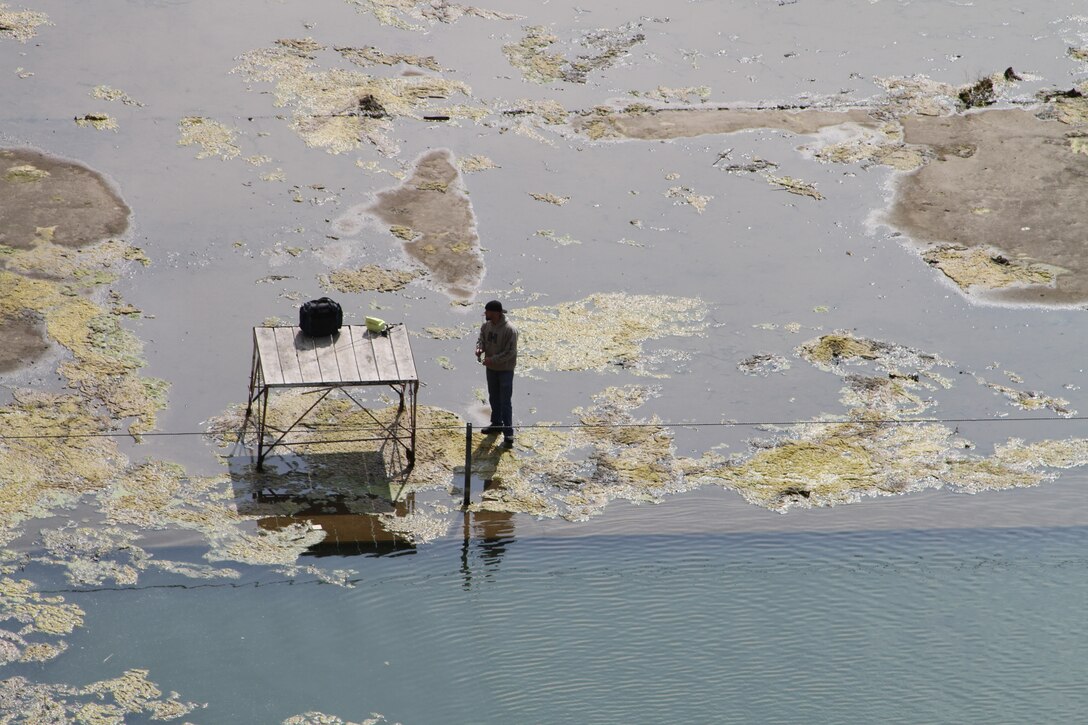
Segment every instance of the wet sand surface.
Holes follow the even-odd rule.
[[[1059,530],[1083,528],[1088,445],[1084,267],[1088,24],[1076,2],[977,7],[959,3],[686,3],[683,14],[651,6],[341,2],[150,3],[113,0],[88,6],[45,0],[0,12],[0,310],[3,440],[0,543],[11,549],[0,585],[0,612],[37,612],[0,639],[0,656],[14,674],[0,690],[4,711],[26,712],[35,702],[68,713],[108,701],[108,714],[197,718],[196,693],[172,694],[170,663],[134,647],[103,668],[103,600],[53,601],[43,590],[303,578],[341,586],[366,576],[367,554],[447,553],[460,544],[498,562],[492,546],[571,539],[639,543],[651,537],[788,537],[863,532],[886,544],[901,532]],[[248,389],[254,327],[295,324],[301,302],[330,294],[352,324],[372,315],[408,328],[422,387],[416,468],[357,446],[321,442],[325,432],[373,424],[343,397],[322,401],[301,436],[312,445],[273,456],[263,474],[238,438]],[[519,431],[513,452],[475,436],[471,511],[461,512],[465,423],[487,421],[484,375],[472,355],[483,300],[501,298],[524,337],[514,405]],[[316,398],[277,394],[269,419],[283,428]],[[277,720],[323,705],[294,696],[254,720]],[[367,399],[382,423],[396,413],[389,393]],[[494,716],[519,722],[517,703],[504,702]],[[77,639],[99,663],[72,656]]]

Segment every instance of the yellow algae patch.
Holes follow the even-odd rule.
[[[632,96],[667,102],[678,101],[684,103],[690,103],[693,96],[701,103],[705,102],[711,95],[711,89],[707,86],[692,86],[675,88],[663,86],[658,86],[650,91],[631,91]]]
[[[499,168],[489,157],[482,155],[472,155],[458,158],[457,163],[459,170],[463,173],[476,173],[482,171]]]
[[[1043,466],[1051,468],[1068,468],[1088,465],[1088,439],[1050,440],[1033,443],[1027,443],[1021,439],[1014,438],[1001,445],[995,446],[995,458],[1009,465],[1034,466]]]
[[[560,54],[547,51],[560,39],[543,26],[527,26],[523,28],[525,36],[520,42],[503,45],[503,52],[512,66],[518,69],[526,80],[543,84],[561,80],[571,83],[585,83],[590,72],[606,68],[619,62],[633,46],[646,40],[637,23],[630,23],[613,30],[605,29],[584,33],[578,42],[587,52],[578,54],[571,60]]]
[[[691,298],[613,293],[599,293],[581,300],[554,306],[530,307],[513,310],[512,318],[519,330],[519,369],[526,372],[534,370],[586,370],[607,371],[630,370],[638,374],[649,374],[644,347],[646,342],[672,336],[693,336],[705,332],[707,308],[701,300]],[[595,339],[595,345],[585,346],[585,339]]]
[[[36,35],[36,30],[38,26],[50,24],[48,16],[44,13],[27,10],[17,11],[9,9],[10,5],[0,3],[0,38],[7,37],[25,43]]]
[[[1014,456],[985,458],[962,455],[968,446],[944,425],[905,420],[897,424],[883,419],[888,411],[867,412],[856,408],[848,421],[812,422],[793,428],[790,436],[758,449],[749,457],[699,472],[701,481],[713,481],[739,492],[747,501],[781,512],[793,506],[811,507],[858,501],[862,496],[900,494],[927,488],[947,486],[966,492],[1036,485],[1053,476],[1036,470],[1038,464]]]
[[[359,722],[347,721],[335,716],[316,711],[310,711],[305,713],[286,718],[281,725],[378,725],[387,721],[385,717],[378,713],[371,713],[369,717]]]
[[[75,121],[78,126],[94,128],[98,130],[118,130],[118,125],[117,120],[107,114],[97,113],[90,113],[82,116],[75,117]]]
[[[39,168],[31,164],[10,166],[4,173],[4,180],[13,183],[23,183],[36,182],[46,178],[50,175],[48,171]]]
[[[1015,407],[1025,410],[1034,410],[1049,409],[1063,417],[1071,417],[1077,413],[1068,408],[1069,401],[1065,399],[1051,396],[1037,391],[1028,391],[1018,390],[1001,384],[988,382],[980,376],[976,375],[975,378],[978,383],[1005,396]]]
[[[960,88],[946,83],[934,81],[923,74],[909,77],[899,77],[873,78],[884,89],[887,96],[881,101],[892,113],[898,116],[911,114],[925,116],[946,116],[955,113],[961,106],[958,97]]]
[[[392,225],[389,229],[390,233],[399,238],[405,241],[412,241],[421,236],[410,227],[403,225]]]
[[[847,333],[825,335],[814,341],[803,344],[799,349],[802,355],[807,359],[822,367],[857,358],[872,360],[879,358],[878,343],[868,340],[856,338]]]
[[[764,176],[770,184],[793,194],[810,197],[816,200],[822,200],[824,197],[818,192],[813,184],[802,181],[789,176],[783,176],[781,177],[768,174]]]
[[[709,201],[714,198],[713,196],[696,194],[692,189],[682,186],[675,186],[670,188],[664,193],[667,198],[677,199],[677,204],[686,204],[691,206],[700,214],[704,212]]]
[[[348,47],[336,47],[335,51],[341,54],[346,59],[357,65],[365,67],[380,65],[391,66],[401,64],[410,65],[437,72],[443,70],[433,56],[424,56],[404,54],[389,54],[371,46],[365,46],[360,48]]]
[[[164,529],[170,527],[212,532],[236,525],[243,520],[231,504],[232,495],[224,477],[189,477],[179,465],[158,461],[149,461],[137,466],[130,467],[117,476],[99,497],[101,509],[109,523],[137,527],[143,530]]]
[[[1088,124],[1088,101],[1083,94],[1075,97],[1059,97],[1052,100],[1054,118],[1065,124],[1077,126]]]
[[[1054,266],[1023,260],[1010,259],[992,248],[955,246],[947,245],[932,248],[923,253],[923,259],[929,264],[937,268],[960,287],[967,291],[976,286],[986,289],[1000,289],[1016,286],[1053,287],[1062,270]]]
[[[426,513],[418,510],[402,516],[392,513],[379,514],[382,524],[386,531],[398,535],[410,543],[417,544],[425,543],[444,536],[449,531],[451,524],[448,516],[435,513]]]
[[[422,332],[432,339],[441,340],[446,340],[461,339],[471,332],[470,328],[455,327],[457,328],[434,327],[423,327]]]
[[[567,122],[569,113],[560,102],[548,99],[543,100],[519,99],[513,103],[513,108],[504,112],[504,114],[513,118],[522,118],[526,116],[537,119],[546,125],[559,125]]]
[[[275,41],[275,45],[298,51],[304,54],[311,54],[325,49],[325,46],[310,37],[296,39],[279,39]]]
[[[757,452],[741,466],[725,469],[721,472],[725,480],[737,487],[749,500],[773,507],[783,497],[797,496],[807,499],[814,495],[824,500],[843,499],[860,485],[869,486],[875,470],[872,459],[858,441],[847,438],[831,439],[816,441],[787,441],[770,449]]]
[[[900,171],[909,171],[920,167],[926,160],[924,149],[906,146],[902,141],[902,130],[898,123],[888,122],[875,129],[859,125],[845,124],[821,132],[815,143],[802,147],[801,151],[809,151],[819,160],[831,163],[859,163],[885,165]]]
[[[936,355],[901,345],[857,336],[848,331],[838,330],[801,344],[796,350],[797,355],[821,370],[846,377],[857,392],[871,398],[869,405],[881,400],[889,400],[889,409],[894,408],[905,401],[889,399],[889,394],[905,393],[905,389],[919,386],[931,389],[950,387],[948,381],[932,369],[936,367],[947,367],[953,364]],[[879,379],[879,384],[870,382],[871,378],[856,376],[848,372],[847,365],[861,365],[871,363],[888,377]],[[885,389],[885,383],[896,387]]]
[[[538,230],[534,235],[549,239],[563,246],[567,246],[575,244],[581,244],[581,241],[573,238],[567,234],[559,235],[553,230]]]
[[[300,523],[287,525],[282,528],[273,530],[262,530],[255,534],[234,530],[220,532],[213,536],[213,549],[205,556],[211,561],[230,560],[256,565],[291,565],[310,547],[321,542],[325,537],[325,532]]]
[[[37,722],[71,722],[101,724],[125,722],[140,715],[153,720],[172,720],[183,716],[198,706],[194,703],[182,702],[176,692],[164,697],[157,687],[147,679],[148,672],[144,670],[130,670],[118,678],[96,682],[81,688],[63,684],[47,684],[33,683],[23,677],[13,677],[0,682],[0,711],[30,717]]]
[[[20,391],[15,402],[0,408],[5,439],[0,440],[0,464],[5,472],[5,485],[0,490],[0,511],[5,529],[13,528],[29,518],[45,516],[53,508],[74,504],[83,493],[103,488],[123,461],[111,439],[92,437],[109,426],[109,421],[90,412],[86,401],[77,397],[25,392]]]
[[[113,88],[107,85],[100,85],[93,88],[90,95],[95,98],[108,101],[118,101],[126,105],[141,107],[145,105],[133,99],[126,93],[118,89]]]
[[[342,153],[370,144],[387,157],[400,152],[390,135],[395,118],[412,118],[422,120],[433,112],[436,99],[446,99],[458,95],[469,96],[471,91],[465,84],[430,75],[420,75],[385,78],[342,69],[322,70],[316,68],[313,57],[291,48],[277,47],[249,52],[242,57],[242,63],[235,70],[244,73],[249,80],[274,83],[274,100],[276,107],[290,107],[293,112],[291,126],[309,146],[324,149],[331,153]],[[487,112],[465,105],[444,109],[451,118],[478,119]]]
[[[96,695],[101,698],[109,697],[116,703],[112,708],[106,707],[120,715],[146,713],[154,720],[164,720],[182,717],[196,707],[196,703],[185,703],[180,701],[178,693],[172,693],[164,700],[162,691],[148,679],[148,670],[132,669],[117,678],[97,682],[81,689],[81,695]]]
[[[367,291],[388,292],[397,291],[405,287],[414,280],[422,276],[422,272],[415,270],[393,270],[384,268],[377,265],[368,265],[355,270],[337,270],[323,276],[319,282],[325,290],[332,289],[346,293],[355,293]]]
[[[84,611],[78,605],[65,603],[63,597],[57,596],[47,597],[34,590],[34,584],[28,580],[15,580],[4,576],[0,581],[0,621],[13,621],[24,626],[18,631],[21,637],[37,634],[57,635],[68,634],[83,624]]]
[[[180,133],[178,146],[186,146],[197,145],[202,149],[197,154],[196,158],[201,159],[217,156],[224,160],[232,159],[240,155],[240,150],[236,144],[237,131],[217,121],[202,117],[185,117],[180,120],[178,125]]]
[[[534,193],[530,192],[530,196],[535,200],[544,202],[559,206],[565,205],[570,199],[570,197],[563,197],[550,193]]]
[[[408,18],[431,22],[454,23],[466,15],[491,20],[513,20],[521,16],[513,15],[445,1],[441,3],[425,3],[418,0],[346,0],[350,4],[356,6],[359,11],[371,13],[381,24],[407,30],[422,31],[426,27],[410,23]]]
[[[566,59],[560,54],[547,52],[549,48],[559,40],[557,36],[541,25],[524,27],[525,35],[519,42],[504,45],[502,51],[512,66],[520,71],[525,79],[534,82],[544,84],[558,80],[562,75]]]

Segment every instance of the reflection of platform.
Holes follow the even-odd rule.
[[[256,402],[257,468],[261,470],[265,456],[276,446],[296,446],[316,442],[289,437],[295,427],[333,390],[341,390],[372,418],[383,434],[373,437],[319,441],[326,443],[374,441],[390,442],[404,449],[409,466],[414,463],[416,434],[416,399],[419,385],[407,331],[403,325],[392,326],[385,334],[372,333],[363,325],[348,325],[331,336],[309,337],[297,327],[253,327],[253,356],[244,431],[248,428]],[[267,424],[269,391],[279,388],[309,388],[323,391],[301,416],[283,430]],[[399,407],[392,423],[381,423],[347,389],[375,385],[391,387],[399,395]],[[266,444],[266,439],[278,434],[274,441]]]
[[[325,532],[325,539],[307,550],[307,554],[316,556],[337,555],[341,556],[365,554],[380,555],[398,552],[414,551],[415,547],[410,541],[387,529],[379,513],[386,513],[402,517],[412,512],[415,497],[410,494],[406,499],[394,502],[382,501],[378,511],[371,513],[354,512],[343,500],[323,499],[308,505],[305,497],[279,497],[258,492],[254,498],[254,508],[264,503],[280,503],[288,501],[300,507],[293,514],[264,517],[257,521],[258,527],[264,530],[278,530],[292,525],[303,524],[319,528]]]

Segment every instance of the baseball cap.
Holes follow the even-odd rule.
[[[485,306],[485,310],[490,311],[494,311],[506,314],[507,312],[503,307],[501,303],[497,300],[492,300],[487,302]]]

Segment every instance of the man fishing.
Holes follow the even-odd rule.
[[[516,366],[518,334],[516,328],[506,320],[507,311],[497,299],[486,303],[484,310],[485,321],[481,327],[475,350],[476,356],[485,367],[491,416],[491,423],[481,431],[485,435],[503,434],[502,448],[513,448],[512,401],[514,370]]]

